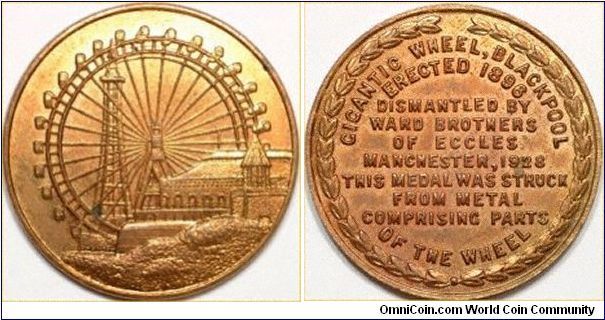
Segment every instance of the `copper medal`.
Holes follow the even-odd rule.
[[[325,79],[316,98],[308,125],[306,158],[310,185],[318,212],[328,232],[350,260],[370,276],[395,289],[417,296],[436,299],[472,299],[494,295],[511,289],[529,280],[545,269],[569,246],[586,218],[596,191],[601,163],[601,138],[593,102],[580,75],[565,55],[547,38],[529,25],[503,13],[477,7],[453,5],[428,7],[399,15],[380,24],[359,39],[341,56]]]
[[[297,151],[296,130],[288,98],[275,72],[259,51],[244,37],[222,22],[203,13],[177,6],[152,4],[122,6],[93,15],[67,29],[44,48],[27,70],[13,97],[5,130],[4,163],[13,204],[25,228],[40,251],[63,272],[84,285],[113,296],[138,299],[179,297],[207,288],[241,268],[259,249],[278,224],[288,202],[294,181]]]

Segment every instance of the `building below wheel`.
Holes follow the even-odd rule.
[[[116,252],[126,252],[152,238],[173,236],[185,228],[197,222],[223,216],[232,216],[261,221],[272,222],[278,217],[281,208],[288,195],[288,178],[293,159],[291,151],[272,150],[255,139],[246,150],[217,150],[199,162],[191,169],[177,176],[160,178],[150,170],[151,174],[140,207],[133,211],[133,220],[123,225],[117,236],[115,247]],[[93,239],[83,235],[80,242],[80,250],[100,250]]]
[[[135,211],[134,216],[135,221],[192,220],[200,220],[219,215],[234,215],[249,218],[271,218],[272,213],[262,209],[274,202],[284,201],[287,194],[288,171],[292,161],[292,155],[290,151],[266,150],[259,141],[255,139],[247,150],[218,150],[200,162],[192,169],[178,176],[161,179],[157,181],[157,198],[147,198],[141,209]]]

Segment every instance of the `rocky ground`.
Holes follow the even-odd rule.
[[[63,260],[81,272],[103,283],[122,288],[140,291],[153,291],[179,288],[208,280],[220,274],[235,264],[255,248],[269,231],[269,226],[256,221],[237,218],[222,218],[205,222],[199,222],[195,225],[184,230],[174,237],[153,239],[146,244],[136,248],[126,254],[116,254],[103,252],[85,251],[72,251],[64,253]]]

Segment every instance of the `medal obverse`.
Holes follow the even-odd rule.
[[[574,66],[555,44],[537,30],[513,17],[493,10],[473,6],[443,5],[423,8],[396,16],[380,24],[365,34],[346,50],[327,75],[316,97],[307,130],[306,151],[307,173],[318,213],[326,229],[338,246],[353,263],[374,279],[402,292],[431,299],[475,299],[494,295],[513,289],[542,272],[558,258],[574,239],[587,216],[597,188],[601,163],[601,137],[595,109],[587,88]]]
[[[26,71],[13,97],[5,129],[4,162],[8,184],[14,207],[34,244],[61,271],[80,283],[105,294],[132,299],[161,299],[185,296],[209,287],[237,271],[256,254],[280,221],[292,191],[296,168],[297,146],[295,123],[287,95],[275,72],[265,58],[248,40],[221,21],[200,12],[172,5],[138,4],[113,8],[88,17],[65,30],[43,49]]]

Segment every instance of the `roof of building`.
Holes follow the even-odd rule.
[[[241,159],[235,158],[233,159],[207,159],[200,162],[194,167],[188,171],[185,172],[180,175],[165,179],[167,181],[194,179],[206,178],[206,179],[229,178],[242,178],[242,168],[240,167]]]
[[[232,159],[234,158],[243,159],[244,156],[247,150],[218,150],[209,155],[204,159]],[[264,152],[269,160],[274,159],[291,159],[293,155],[291,151],[287,150],[269,149]]]
[[[270,162],[259,140],[255,137],[248,148],[241,163],[242,168],[243,167],[262,166],[267,167],[271,166]]]
[[[292,159],[292,152],[287,150],[265,150],[258,139],[254,139],[247,150],[217,150],[200,161],[191,169],[177,176],[166,178],[165,181],[170,181],[192,179],[205,179],[236,178],[243,177],[242,167],[258,165],[259,166],[271,166],[271,159]]]

